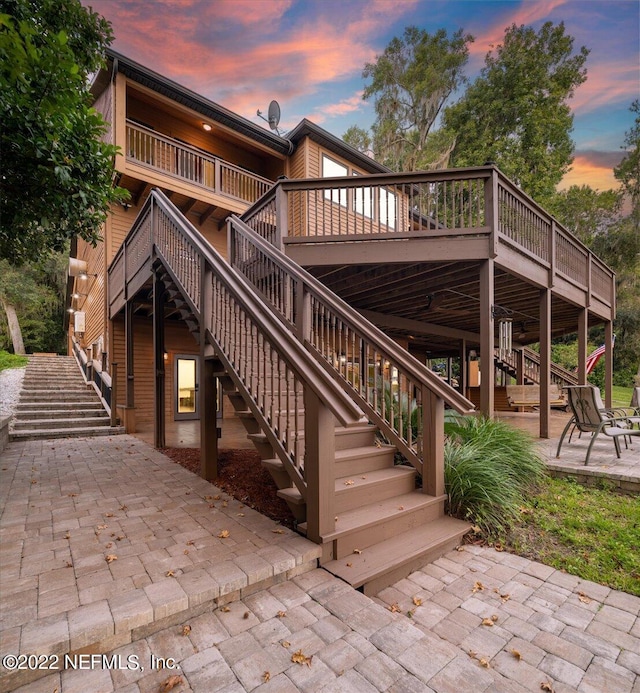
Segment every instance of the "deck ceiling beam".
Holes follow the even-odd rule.
[[[201,213],[198,223],[201,228],[209,218],[218,208],[218,207],[214,205],[210,205]]]
[[[386,328],[404,330],[410,333],[440,336],[455,339],[463,339],[473,343],[479,343],[480,335],[474,332],[456,329],[432,323],[426,322],[381,313],[374,311],[361,309],[357,311],[364,317],[378,326]]]

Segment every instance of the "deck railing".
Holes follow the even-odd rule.
[[[229,219],[229,261],[236,270],[241,273],[288,327],[366,414],[370,421],[377,425],[385,436],[422,475],[425,489],[434,496],[443,492],[442,480],[443,420],[445,403],[462,413],[473,409],[473,404],[414,358],[308,273],[236,217]]]
[[[540,384],[540,354],[527,347],[523,347],[524,365],[524,379],[536,384]],[[575,385],[579,382],[576,373],[570,371],[557,364],[552,362],[550,365],[551,377],[551,382],[555,383],[562,387],[569,385]],[[495,353],[496,361],[501,361],[508,366],[511,371],[516,372],[518,367],[518,353],[514,350],[510,354],[499,357],[499,350],[496,349]]]
[[[273,185],[272,181],[245,170],[219,158],[127,120],[127,138],[126,155],[128,160],[184,180],[213,192],[252,204],[264,194]]]
[[[332,242],[390,238],[472,236],[487,236],[492,252],[498,255],[501,246],[509,247],[538,265],[594,296],[608,306],[614,306],[614,274],[590,250],[495,168],[490,167],[403,174],[383,174],[325,179],[279,181],[268,193],[242,215],[242,219],[261,236],[282,249],[285,237],[287,243]]]
[[[123,295],[132,296],[130,288],[138,286],[140,272],[146,273],[148,281],[153,264],[160,262],[169,273],[199,324],[201,337],[213,346],[216,356],[232,379],[302,497],[308,501],[309,536],[318,536],[319,531],[332,531],[335,513],[320,515],[318,498],[333,492],[333,477],[323,470],[325,487],[320,490],[314,456],[332,449],[335,422],[346,426],[358,424],[362,418],[361,410],[324,371],[265,303],[260,300],[244,278],[237,274],[161,192],[154,189],[140,212],[120,251],[109,268],[110,277],[121,276],[125,266]],[[123,305],[121,298],[111,303],[111,316]],[[316,440],[320,431],[322,444]]]

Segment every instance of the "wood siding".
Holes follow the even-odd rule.
[[[105,142],[112,144],[114,141],[114,135],[112,127],[113,117],[113,89],[110,83],[105,90],[100,94],[94,103],[93,106],[102,116],[107,125],[107,127],[101,139]]]
[[[86,262],[88,276],[84,279],[76,276],[73,290],[79,294],[81,298],[72,300],[72,305],[76,310],[85,312],[85,333],[81,342],[83,346],[87,347],[98,341],[102,337],[102,349],[107,350],[107,338],[105,320],[106,283],[105,250],[105,242],[99,242],[95,248],[79,239],[77,258]],[[71,316],[70,327],[73,331],[73,316]]]

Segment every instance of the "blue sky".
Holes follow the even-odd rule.
[[[591,50],[587,62],[588,77],[571,102],[575,117],[573,137],[577,145],[573,170],[565,177],[564,185],[586,183],[599,190],[615,186],[611,170],[621,159],[624,134],[632,126],[631,102],[640,96],[640,3],[636,0],[102,0],[82,0],[113,23],[116,50],[248,118],[267,127],[256,115],[257,108],[265,113],[271,99],[278,99],[282,112],[281,128],[288,130],[305,116],[340,137],[352,123],[366,128],[374,121],[373,104],[362,100],[364,63],[374,60],[394,36],[400,36],[406,26],[415,25],[432,33],[443,27],[450,33],[460,28],[475,36],[466,73],[472,80],[482,67],[487,50],[502,42],[505,28],[513,24],[539,28],[545,21],[564,22],[576,50],[583,45]]]

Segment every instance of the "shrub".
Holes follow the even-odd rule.
[[[461,417],[445,424],[447,439],[445,443],[445,485],[448,496],[449,513],[474,524],[487,533],[493,533],[507,529],[511,521],[517,517],[526,492],[545,476],[544,463],[536,451],[533,438],[525,432],[514,428],[503,422],[482,417]]]

